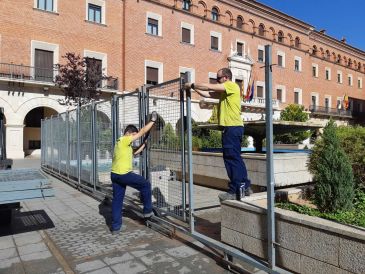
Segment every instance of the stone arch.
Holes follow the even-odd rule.
[[[359,61],[358,63],[358,70],[361,71],[362,67],[361,63]]]
[[[343,56],[343,64],[346,65],[347,65],[347,61],[348,63],[347,58],[346,56],[345,56]]]
[[[276,32],[274,28],[272,27],[270,27],[269,30],[271,30],[272,38],[275,42],[276,39]]]
[[[278,41],[279,43],[283,43],[284,45],[285,41],[284,32],[280,30],[278,32]]]
[[[249,23],[251,24],[251,30],[253,34],[256,34],[256,29],[255,22],[251,19],[249,19]]]
[[[4,109],[4,113],[5,117],[8,117],[7,122],[11,121],[11,117],[15,116],[14,115],[14,111],[15,112],[11,104],[4,99],[5,98],[0,97],[0,104]]]
[[[214,21],[220,21],[221,19],[221,14],[220,10],[217,6],[213,6],[211,10],[211,17],[210,19]],[[217,17],[216,16],[216,20],[214,19],[215,13]]]
[[[258,29],[258,35],[261,36],[265,37],[266,35],[266,29],[264,24],[262,23],[260,23]]]
[[[326,50],[325,54],[326,52],[326,56],[325,56],[327,60],[330,60],[331,59],[331,55],[329,50]]]
[[[323,48],[321,46],[320,51],[321,56],[319,57],[324,58],[325,57],[325,53]]]
[[[317,46],[315,45],[313,45],[312,50],[312,55],[317,56],[318,50]]]
[[[244,21],[243,17],[239,15],[240,16],[237,16],[236,22],[236,26],[237,28],[242,30],[243,28],[244,30]]]
[[[332,52],[332,56],[333,62],[336,62],[337,61],[337,57],[335,52]]]
[[[293,46],[293,41],[294,41],[293,37],[291,33],[288,33],[287,35],[289,39],[289,45],[292,46]]]
[[[301,48],[301,41],[299,37],[297,36],[294,41],[294,46],[297,48]]]
[[[342,60],[342,58],[340,54],[338,54],[337,57],[337,63],[341,64]]]
[[[229,21],[229,25],[232,26],[233,26],[233,17],[232,13],[228,10],[224,13],[228,16]]]
[[[207,16],[207,6],[205,2],[203,1],[199,1],[198,4],[198,14],[206,18]]]
[[[351,68],[353,63],[352,64],[352,60],[350,57],[348,60],[347,66]]]

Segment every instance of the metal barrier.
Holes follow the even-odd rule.
[[[267,156],[268,214],[268,248],[269,262],[265,263],[221,242],[215,240],[195,231],[193,171],[192,146],[191,93],[183,89],[184,79],[179,78],[151,87],[143,86],[137,91],[113,97],[111,101],[95,102],[42,121],[42,168],[79,187],[89,191],[96,195],[100,194],[111,197],[111,183],[109,178],[114,144],[127,125],[133,124],[140,128],[149,120],[149,113],[156,111],[164,114],[158,120],[151,132],[148,148],[139,158],[135,158],[133,164],[133,171],[147,177],[151,182],[154,208],[161,214],[156,218],[162,225],[167,225],[190,235],[205,244],[223,251],[227,260],[228,255],[238,258],[260,269],[270,273],[287,273],[275,266],[275,252],[274,247],[275,239],[275,222],[273,202],[274,191],[272,153],[272,105],[267,102],[267,138],[268,152]],[[266,60],[267,85],[266,96],[271,103],[271,48],[266,48]],[[127,191],[126,198],[132,198]],[[162,218],[167,215],[175,218]]]

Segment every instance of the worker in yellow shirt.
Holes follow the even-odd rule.
[[[113,235],[117,234],[122,230],[124,230],[126,226],[122,226],[122,210],[126,187],[129,186],[134,188],[140,191],[141,202],[143,203],[143,213],[145,218],[149,218],[153,215],[152,208],[151,183],[140,175],[136,174],[132,172],[132,164],[133,156],[142,152],[146,145],[148,134],[155,123],[157,119],[157,113],[152,111],[150,122],[139,131],[135,125],[129,125],[125,128],[123,136],[119,138],[115,146],[112,162],[111,178],[113,191],[112,208],[112,221],[111,230]],[[133,150],[132,142],[146,135],[145,139],[137,149]]]
[[[223,131],[222,138],[223,158],[227,173],[230,180],[229,185],[228,192],[219,194],[219,198],[221,201],[228,200],[239,200],[245,196],[249,196],[252,192],[250,187],[251,183],[248,177],[246,167],[241,156],[241,147],[242,137],[244,132],[243,123],[241,116],[241,102],[240,89],[238,85],[232,81],[232,71],[228,68],[222,68],[217,73],[217,84],[211,84],[207,83],[201,84],[195,83],[186,83],[184,88],[194,90],[203,97],[219,99],[218,118],[218,124]]]

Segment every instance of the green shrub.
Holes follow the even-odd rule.
[[[299,105],[295,104],[290,104],[281,112],[280,119],[284,121],[290,121],[305,122],[309,120],[309,118],[308,114],[304,110],[304,106]],[[300,143],[305,140],[311,136],[311,132],[309,131],[303,131],[305,132],[288,133],[274,136],[274,142],[276,143],[293,144]]]
[[[341,145],[345,152],[349,158],[353,169],[355,183],[356,187],[361,189],[365,192],[365,128],[358,126],[354,127],[346,126],[342,126],[337,128],[337,133],[340,139]]]
[[[321,142],[316,143],[313,149],[310,159],[309,167],[314,176],[315,186],[315,203],[321,212],[333,212],[341,210],[348,210],[352,208],[354,195],[353,173],[350,161],[341,147],[339,139],[336,133],[336,126],[332,119],[325,127]]]

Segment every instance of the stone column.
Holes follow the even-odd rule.
[[[13,124],[6,124],[6,142],[7,158],[14,159],[24,158],[23,141],[24,126],[23,124],[19,125]]]

